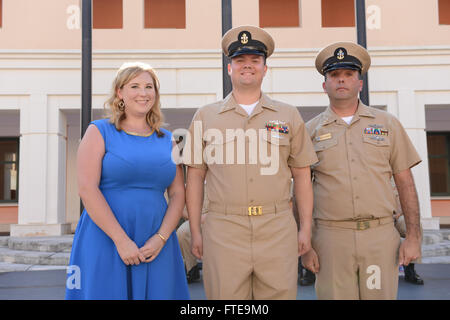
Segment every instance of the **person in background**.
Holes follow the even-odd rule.
[[[301,260],[301,255],[298,259],[298,284],[302,286],[309,286],[314,284],[315,282],[315,274],[311,271],[306,268],[303,267]],[[298,217],[299,215],[295,197],[295,195],[293,195],[292,201],[294,217],[296,221],[297,225],[297,229],[300,230],[300,226]]]
[[[191,238],[190,227],[187,212],[185,209],[183,212],[183,217],[185,220],[180,226],[177,230],[177,235],[179,242],[181,251],[185,265],[187,283],[191,283],[199,281],[201,277],[200,272],[202,267],[199,261],[193,254],[191,250]],[[205,217],[202,214],[202,224]]]

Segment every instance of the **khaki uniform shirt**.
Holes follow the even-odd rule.
[[[313,186],[314,192],[314,210],[313,217],[325,220],[350,220],[359,218],[380,217],[392,216],[393,212],[397,209],[395,197],[392,189],[391,180],[392,175],[417,165],[421,160],[417,153],[401,123],[389,113],[366,106],[360,102],[357,110],[349,126],[329,108],[306,124],[307,129],[312,139],[319,162],[312,167],[314,178]]]
[[[237,104],[231,92],[224,100],[200,108],[193,117],[183,154],[185,165],[206,170],[206,186],[209,202],[222,205],[239,206],[262,206],[290,200],[291,171],[289,167],[307,167],[318,161],[303,121],[297,109],[287,104],[272,100],[263,93],[250,117],[242,107]],[[229,132],[238,133],[234,135]]]

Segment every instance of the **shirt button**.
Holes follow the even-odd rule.
[[[253,182],[253,178],[251,178],[250,177],[249,182]]]
[[[355,199],[359,199],[359,196],[355,196]]]
[[[255,200],[250,200],[250,203],[253,203],[254,201]]]

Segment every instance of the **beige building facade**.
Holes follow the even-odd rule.
[[[81,77],[81,17],[80,0],[2,0],[0,36],[0,172],[0,184],[4,185],[0,193],[0,232],[10,232],[12,236],[55,235],[73,232],[80,214],[80,200],[77,193],[76,170],[76,153],[80,137]],[[409,134],[423,161],[413,169],[421,207],[421,218],[424,229],[437,229],[450,222],[450,24],[446,24],[447,0],[366,0],[367,45],[372,58],[372,66],[369,72],[370,105],[387,110],[399,118]],[[161,82],[161,103],[170,129],[186,128],[195,110],[205,104],[222,98],[221,0],[170,0],[184,4],[185,27],[147,27],[146,9],[163,10],[152,6],[155,1],[136,0],[110,1],[120,3],[122,28],[94,28],[93,33],[93,95],[92,99],[93,119],[101,117],[115,71],[125,61],[140,61],[148,63],[155,68]],[[339,41],[356,41],[356,29],[351,26],[324,27],[327,1],[315,0],[288,0],[299,22],[294,26],[268,26],[264,28],[275,38],[276,50],[268,62],[269,69],[263,84],[263,90],[271,97],[297,106],[306,120],[328,105],[328,99],[322,89],[323,78],[315,71],[314,60],[318,50],[329,43]],[[266,24],[267,8],[274,8],[282,1],[256,0],[232,0],[232,26],[248,24],[259,26]],[[94,26],[100,10],[94,5]],[[342,6],[351,6],[352,1],[341,0]]]

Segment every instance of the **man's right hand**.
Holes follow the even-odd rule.
[[[318,273],[319,271],[319,260],[317,255],[315,251],[311,248],[310,250],[301,256],[302,265],[309,270],[314,273]]]
[[[195,257],[198,259],[202,260],[203,258],[203,246],[202,237],[201,233],[197,233],[195,234],[191,234],[191,250]]]

